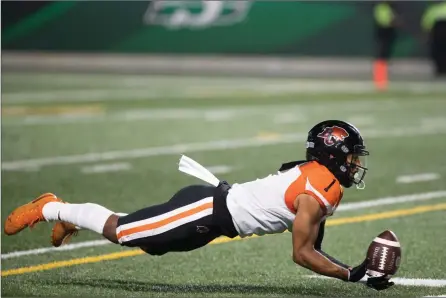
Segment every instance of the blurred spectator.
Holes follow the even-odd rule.
[[[428,35],[431,59],[432,59],[435,66],[435,76],[446,76],[446,1],[437,1],[429,4],[422,17],[421,24],[422,28]]]
[[[394,45],[397,35],[397,27],[401,25],[400,17],[397,14],[394,3],[387,1],[379,1],[374,7],[373,15],[374,17],[374,26],[375,40],[377,47],[377,51],[373,67],[373,76],[376,87],[381,90],[386,89],[388,82],[388,60],[391,58]]]

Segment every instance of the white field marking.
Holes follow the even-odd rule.
[[[93,86],[92,82],[94,82],[94,86],[99,86],[109,88],[137,87],[158,86],[164,86],[171,87],[173,82],[175,86],[183,86],[196,85],[200,86],[213,85],[230,87],[236,85],[241,85],[258,86],[266,83],[277,84],[299,84],[312,84],[318,80],[312,79],[278,78],[264,78],[246,77],[238,78],[224,77],[178,76],[170,75],[166,76],[156,75],[80,75],[67,74],[55,75],[39,74],[39,76],[28,76],[22,74],[14,75],[10,74],[4,78],[4,83],[9,84],[16,84],[20,80],[41,86],[45,85],[51,88],[55,86],[74,87],[80,87]],[[338,80],[340,81],[330,80],[330,82],[339,83],[353,82],[370,84],[370,82],[354,80]]]
[[[269,117],[275,113],[283,113],[283,110],[295,110],[313,112],[328,108],[321,105],[317,105],[310,109],[310,108],[302,104],[294,104],[292,105],[279,105],[235,106],[226,106],[221,108],[205,109],[197,108],[193,109],[189,108],[142,109],[136,110],[127,110],[115,112],[95,114],[91,113],[69,113],[53,115],[29,115],[22,118],[12,116],[8,117],[8,121],[4,121],[3,125],[10,126],[54,124],[81,123],[86,123],[106,121],[131,121],[150,120],[154,121],[159,120],[191,120],[202,119],[208,121],[225,121],[237,117],[258,116],[267,114]],[[364,102],[359,105],[358,110],[366,109],[368,110],[372,109],[372,102]],[[391,101],[384,105],[390,109],[395,106]]]
[[[49,115],[47,116],[35,116],[37,115],[30,116],[26,116],[19,122],[15,125],[31,125],[33,126],[37,124],[61,124],[68,123],[91,122],[97,122],[105,119],[104,114],[97,114],[87,113],[83,114],[77,113],[79,114],[65,114],[54,116]]]
[[[214,77],[194,75],[190,76],[178,75],[110,75],[104,74],[100,75],[94,74],[87,74],[81,75],[73,73],[65,73],[55,74],[41,73],[37,76],[28,74],[15,73],[4,76],[4,83],[22,83],[20,80],[41,86],[43,85],[58,86],[76,86],[83,87],[87,86],[98,85],[105,87],[123,86],[128,87],[146,86],[150,84],[159,85],[167,85],[171,87],[171,83],[189,85],[193,84],[204,85],[216,84],[230,86],[235,84],[252,85],[257,86],[267,83],[272,83],[315,84],[319,87],[323,87],[327,83],[337,85],[342,84],[371,85],[370,81],[357,79],[341,80],[328,80],[282,77],[284,78],[276,78],[272,77],[266,78],[247,76],[233,78],[229,77]],[[398,86],[403,87],[416,85],[428,88],[437,87],[441,88],[443,84],[439,83],[412,81],[405,82],[393,82],[391,86]]]
[[[153,147],[128,150],[122,150],[74,155],[49,157],[45,158],[30,159],[11,161],[3,161],[2,166],[2,170],[20,170],[32,167],[38,167],[54,165],[61,165],[94,162],[109,160],[137,158],[143,157],[167,155],[178,154],[183,154],[191,152],[197,152],[233,149],[271,145],[301,142],[307,137],[307,133],[298,133],[296,134],[280,134],[273,138],[262,139],[256,138],[232,139],[195,143],[186,143],[167,146]],[[394,128],[387,130],[370,129],[361,131],[366,139],[375,138],[404,137],[412,137],[422,135],[426,135],[446,133],[446,126],[439,126],[431,127],[418,126],[414,127],[408,127]]]
[[[234,169],[232,167],[225,165],[215,165],[217,166],[212,166],[206,167],[209,171],[215,175],[220,174],[225,174],[230,172]]]
[[[40,74],[37,76],[22,74],[17,75],[13,74],[8,74],[4,79],[4,83],[11,84],[16,84],[21,80],[27,83],[35,84],[41,86],[43,85],[51,87],[55,86],[74,87],[99,86],[108,88],[119,87],[117,88],[128,87],[145,87],[153,85],[158,86],[166,86],[171,87],[174,82],[175,86],[192,85],[204,86],[209,85],[228,86],[241,85],[258,86],[266,83],[277,84],[318,84],[319,88],[323,85],[320,81],[332,84],[343,85],[348,83],[369,86],[371,85],[369,81],[361,80],[330,80],[291,78],[273,78],[239,77],[235,78],[227,77],[218,77],[170,75],[166,76],[160,75],[91,75],[61,74],[56,75]],[[408,82],[404,84],[409,84],[413,82]],[[400,84],[398,81],[394,84]],[[93,86],[92,82],[96,83]],[[421,84],[426,85],[426,82]]]
[[[109,160],[137,158],[143,157],[178,154],[183,154],[191,152],[197,152],[233,149],[271,145],[301,142],[307,137],[307,133],[298,133],[296,134],[283,134],[271,139],[248,138],[240,139],[230,139],[197,143],[190,143],[178,144],[167,146],[155,147],[127,150],[122,150],[74,155],[21,160],[13,161],[3,161],[2,166],[2,170],[20,170],[32,167],[38,167],[54,165],[61,165],[94,162]],[[375,138],[404,137],[412,137],[422,135],[426,135],[446,133],[446,126],[439,126],[431,127],[417,126],[415,127],[398,127],[387,130],[369,129],[362,132],[366,139]]]
[[[409,286],[422,287],[446,287],[446,279],[435,279],[413,278],[404,278],[397,277],[393,278],[389,279],[394,282],[397,285]],[[333,279],[334,281],[334,278],[318,275],[307,275],[306,277],[310,278],[323,279]],[[366,278],[362,278],[360,282],[366,282]],[[439,296],[434,296],[437,297]]]
[[[264,140],[255,138],[224,140],[196,143],[190,143],[178,144],[167,146],[153,147],[137,149],[116,151],[111,151],[99,153],[91,153],[85,154],[34,159],[22,160],[7,162],[2,163],[2,170],[20,170],[35,166],[39,167],[53,165],[62,165],[93,162],[109,160],[145,157],[178,154],[182,154],[190,152],[196,152],[251,147],[280,144],[287,143],[291,143],[302,140],[307,134],[303,134],[283,135],[279,138],[272,140]]]
[[[50,247],[34,249],[30,250],[18,251],[13,252],[4,254],[1,255],[1,260],[5,259],[14,258],[31,255],[37,255],[46,253],[51,252],[66,251],[73,250],[81,248],[90,247],[95,247],[104,245],[108,244],[112,244],[112,242],[105,240],[95,240],[93,241],[88,241],[71,244],[63,245],[59,247]]]
[[[360,209],[373,207],[378,206],[389,205],[401,203],[412,202],[416,201],[416,202],[442,198],[446,196],[446,191],[436,191],[432,192],[428,192],[415,194],[407,195],[396,197],[386,197],[374,200],[359,202],[350,203],[342,204],[337,208],[337,211],[344,211]]]
[[[300,123],[308,121],[308,113],[314,114],[325,113],[333,103],[315,104],[309,106],[304,103],[299,104],[279,105],[269,105],[228,106],[210,109],[193,108],[139,109],[105,113],[81,112],[71,113],[68,111],[65,113],[50,115],[27,115],[22,118],[15,116],[8,116],[2,124],[5,126],[40,125],[51,124],[90,123],[105,121],[135,121],[180,120],[189,119],[191,120],[202,119],[206,121],[226,121],[237,117],[256,116],[267,115],[269,118],[274,117],[274,122],[279,124],[286,123]],[[335,106],[354,112],[361,112],[365,111],[370,112],[388,111],[396,109],[400,110],[401,106],[392,99],[389,99],[377,105],[376,101],[362,100],[358,103],[342,102],[337,102]],[[349,122],[354,123],[358,126],[370,125],[374,123],[374,118],[364,115],[358,115],[347,119]],[[426,121],[422,119],[422,125],[435,125],[446,126],[446,121],[440,122]]]
[[[89,166],[83,167],[81,170],[82,173],[87,174],[102,173],[111,172],[115,172],[129,170],[133,167],[128,163],[113,163],[111,164],[100,164]]]
[[[431,117],[429,118],[422,118],[421,121],[422,125],[445,125],[446,123],[446,117]]]
[[[374,117],[367,115],[355,115],[357,116],[349,117],[347,118],[347,122],[352,123],[354,123],[355,126],[360,127],[366,126],[368,125],[372,125],[376,123]]]
[[[242,115],[241,111],[225,109],[226,110],[207,110],[177,109],[166,109],[162,110],[141,110],[137,111],[131,110],[122,112],[106,114],[93,114],[89,113],[83,114],[68,114],[48,116],[34,115],[25,117],[16,122],[11,123],[7,123],[7,125],[25,125],[48,124],[84,123],[107,121],[125,121],[154,120],[190,120],[202,119],[209,121],[226,121],[235,117]],[[254,109],[243,113],[245,117],[247,113],[251,114],[260,113]],[[265,109],[263,113],[267,113]]]
[[[270,119],[273,115],[275,123],[282,123],[305,122],[308,114],[317,115],[324,112],[331,107],[331,103],[315,104],[309,105],[305,103],[300,104],[278,105],[270,105],[227,106],[220,108],[207,109],[197,108],[177,108],[126,110],[117,112],[101,113],[83,112],[69,113],[71,112],[51,115],[27,115],[23,117],[11,116],[6,116],[5,121],[1,122],[3,126],[11,126],[56,124],[87,123],[106,121],[116,121],[167,120],[202,119],[208,121],[225,121],[235,117],[256,116],[262,116],[266,114]],[[377,106],[376,101],[362,100],[358,103],[339,102],[335,103],[337,108],[341,107],[351,112],[361,112],[365,111],[370,112],[388,111],[397,109],[400,110],[401,106],[392,99],[383,101]],[[354,123],[358,126],[372,124],[373,120],[370,116],[359,115],[346,119],[350,122]],[[439,120],[429,121],[425,119],[421,119],[421,126],[446,126],[446,121]],[[425,99],[419,101],[425,103]],[[293,110],[298,112],[288,112]],[[414,100],[413,104],[418,103]]]
[[[189,81],[182,79],[177,81],[166,79],[159,81],[155,81],[148,79],[145,86],[135,87],[125,87],[97,89],[91,88],[87,90],[72,89],[58,90],[35,90],[23,92],[8,92],[1,95],[4,103],[62,102],[73,100],[86,102],[100,100],[158,99],[175,98],[215,98],[225,96],[232,96],[236,94],[256,94],[271,95],[292,93],[313,94],[323,94],[337,92],[353,94],[360,94],[366,92],[376,92],[375,87],[368,81],[332,81],[310,80],[272,80],[268,79],[248,81],[241,78],[223,82],[216,80],[209,80],[206,84],[202,81]],[[427,84],[422,82],[402,83],[394,82],[390,90],[398,90],[411,91],[419,93],[446,91],[441,85]]]
[[[429,181],[436,180],[440,178],[440,175],[437,173],[422,173],[420,174],[408,175],[398,176],[396,180],[397,183],[405,183],[405,184],[417,182]]]
[[[206,85],[203,82],[198,84],[176,84],[173,90],[170,85],[159,84],[155,85],[151,88],[117,88],[95,89],[81,90],[77,89],[53,90],[48,90],[40,91],[36,90],[20,92],[9,92],[2,94],[2,100],[6,103],[60,102],[74,100],[78,101],[113,100],[146,99],[173,98],[200,97],[211,97],[229,95],[242,91],[252,94],[261,93],[275,94],[295,92],[316,93],[318,94],[336,91],[355,93],[373,90],[373,86],[369,83],[350,84],[346,82],[341,84],[315,84],[315,82],[275,82],[265,81],[255,86],[248,84],[234,81],[233,84],[220,84],[217,80]]]
[[[299,112],[287,112],[279,113],[274,116],[274,123],[280,124],[295,123],[303,123],[309,120],[308,119],[299,109]]]
[[[226,121],[230,120],[234,118],[236,113],[231,112],[222,110],[223,111],[218,111],[208,112],[204,114],[204,117],[206,121]]]
[[[132,88],[118,89],[61,90],[40,92],[36,91],[26,92],[6,93],[1,96],[5,104],[12,103],[18,104],[33,103],[60,102],[74,101],[86,102],[106,100],[107,101],[126,101],[138,99],[151,100],[156,100],[161,98],[166,99],[207,98],[211,99],[239,95],[249,95],[253,96],[258,94],[267,95],[272,95],[294,93],[320,94],[338,91],[355,94],[367,91],[373,91],[373,87],[365,88],[361,86],[354,88],[347,88],[347,84],[341,88],[318,88],[310,86],[302,86],[298,84],[288,86],[283,84],[279,84],[275,86],[250,87],[246,86],[242,88],[214,86],[201,87],[195,86],[186,86],[173,89],[166,87],[163,90],[160,86],[149,89],[136,89]]]
[[[9,126],[32,125],[79,123],[84,123],[107,121],[171,120],[198,119],[203,119],[207,121],[225,121],[237,117],[255,116],[266,115],[269,117],[275,116],[276,123],[304,122],[308,120],[305,115],[325,112],[331,105],[330,103],[320,104],[313,104],[311,107],[303,103],[301,104],[277,105],[263,105],[227,106],[219,108],[208,109],[196,108],[176,108],[154,109],[124,110],[124,111],[105,113],[94,113],[90,112],[82,113],[67,113],[51,115],[28,115],[22,118],[12,116],[8,116],[7,121],[3,121],[3,125]],[[400,109],[401,107],[392,100],[387,100],[378,105],[374,102],[363,99],[360,103],[350,104],[343,102],[337,102],[336,107],[343,106],[350,111],[358,112],[365,110],[369,112],[374,111]],[[297,111],[291,113],[288,111]]]
[[[442,190],[434,192],[405,195],[375,199],[358,203],[345,203],[339,206],[336,212],[341,212],[351,210],[367,209],[371,206],[375,206],[395,204],[414,201],[414,199],[418,198],[423,201],[426,200],[444,198],[446,197],[446,190]],[[22,251],[17,251],[6,253],[1,255],[1,259],[6,259],[32,255],[42,254],[57,251],[67,251],[87,247],[94,247],[112,243],[107,240],[99,240],[97,241],[89,241],[72,244],[68,244],[57,248],[53,247],[49,247]]]

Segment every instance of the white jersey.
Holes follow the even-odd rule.
[[[284,172],[279,172],[261,179],[239,184],[233,184],[227,196],[227,207],[232,216],[235,227],[241,237],[249,236],[254,234],[259,235],[284,232],[286,230],[291,230],[295,216],[294,201],[298,195],[304,193],[312,196],[318,201],[326,216],[332,215],[339,203],[342,197],[342,188],[339,183],[327,168],[315,162],[308,162]]]

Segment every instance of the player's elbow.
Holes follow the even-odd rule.
[[[294,250],[293,253],[293,261],[298,265],[306,267],[306,266],[308,263],[309,255],[306,249],[301,249],[297,250]]]

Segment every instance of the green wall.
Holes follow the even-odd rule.
[[[303,2],[265,2],[217,1],[204,7],[201,1],[110,1],[48,2],[40,8],[23,16],[16,21],[2,26],[2,48],[8,50],[86,51],[93,52],[155,53],[220,54],[258,54],[326,56],[370,56],[374,54],[372,8],[372,3],[356,2]],[[412,18],[412,29],[400,34],[394,55],[400,57],[422,56],[424,48],[414,36],[419,35],[416,18],[420,15],[420,3],[405,3],[406,14]],[[13,14],[17,13],[18,7],[1,13]]]

